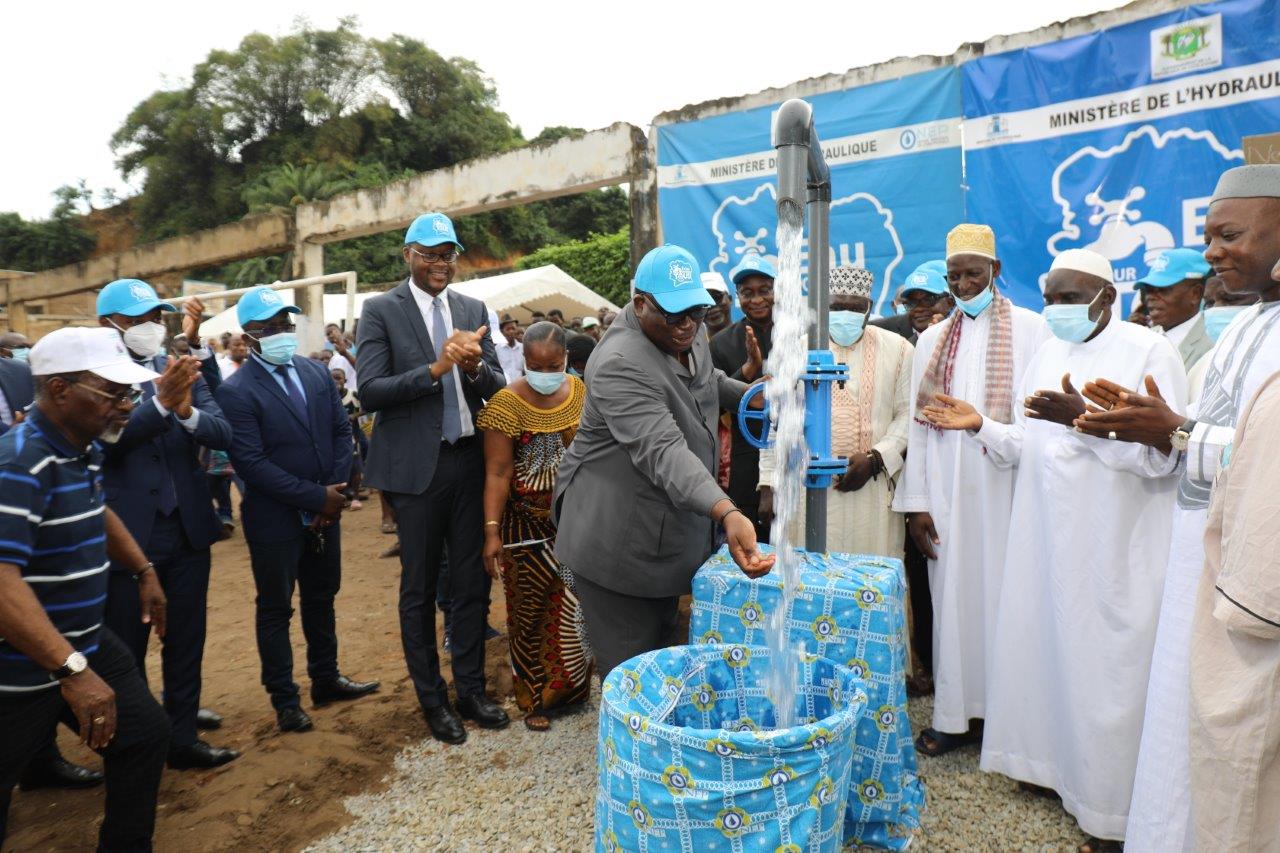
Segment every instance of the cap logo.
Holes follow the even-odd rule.
[[[447,234],[449,231],[449,226],[447,221],[442,217],[438,217],[433,220],[433,228],[436,234]]]
[[[911,275],[908,280],[913,284],[923,284],[927,283],[927,277],[924,273],[916,272]]]
[[[154,298],[148,287],[144,284],[140,282],[129,285],[129,291],[134,300],[139,301],[147,301]]]
[[[690,265],[680,260],[672,260],[669,264],[669,277],[671,281],[677,288],[693,282],[693,270]]]
[[[280,297],[275,291],[270,290],[266,290],[261,292],[260,300],[263,304],[270,305],[282,304],[282,301]]]
[[[1166,254],[1161,254],[1152,261],[1150,265],[1150,270],[1154,272],[1164,271],[1167,267],[1169,263],[1169,256]]]

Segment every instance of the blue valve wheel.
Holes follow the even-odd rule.
[[[764,393],[765,383],[759,383],[748,388],[741,398],[737,414],[739,430],[749,444],[758,449],[766,449],[770,444],[770,431],[771,427],[769,406],[766,398],[762,409],[752,409],[750,406],[755,397]],[[759,424],[758,432],[751,424]]]

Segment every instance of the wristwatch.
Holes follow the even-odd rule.
[[[88,667],[88,663],[86,657],[81,653],[77,651],[70,654],[62,666],[50,673],[51,680],[61,680],[85,671]]]
[[[1171,433],[1170,438],[1170,443],[1173,449],[1182,452],[1186,452],[1191,436],[1191,434],[1197,422],[1193,419],[1188,419]]]

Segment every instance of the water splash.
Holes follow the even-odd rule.
[[[810,313],[801,284],[801,249],[803,230],[803,210],[791,204],[780,205],[777,235],[779,265],[774,285],[774,319],[766,395],[775,422],[773,428],[776,478],[774,489],[774,520],[770,531],[777,557],[774,571],[780,574],[783,600],[770,616],[767,635],[774,662],[766,689],[775,709],[777,729],[796,726],[796,690],[799,650],[790,642],[786,622],[797,589],[801,558],[789,538],[803,496],[807,451],[804,436],[804,391],[801,379],[807,358],[806,335]]]

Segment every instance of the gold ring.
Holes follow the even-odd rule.
[[[92,725],[97,725],[99,726],[104,725],[107,719],[105,716],[98,716],[91,719]]]
[[[1108,435],[1108,439],[1113,440],[1117,440],[1117,435],[1115,431],[1109,431]]]

